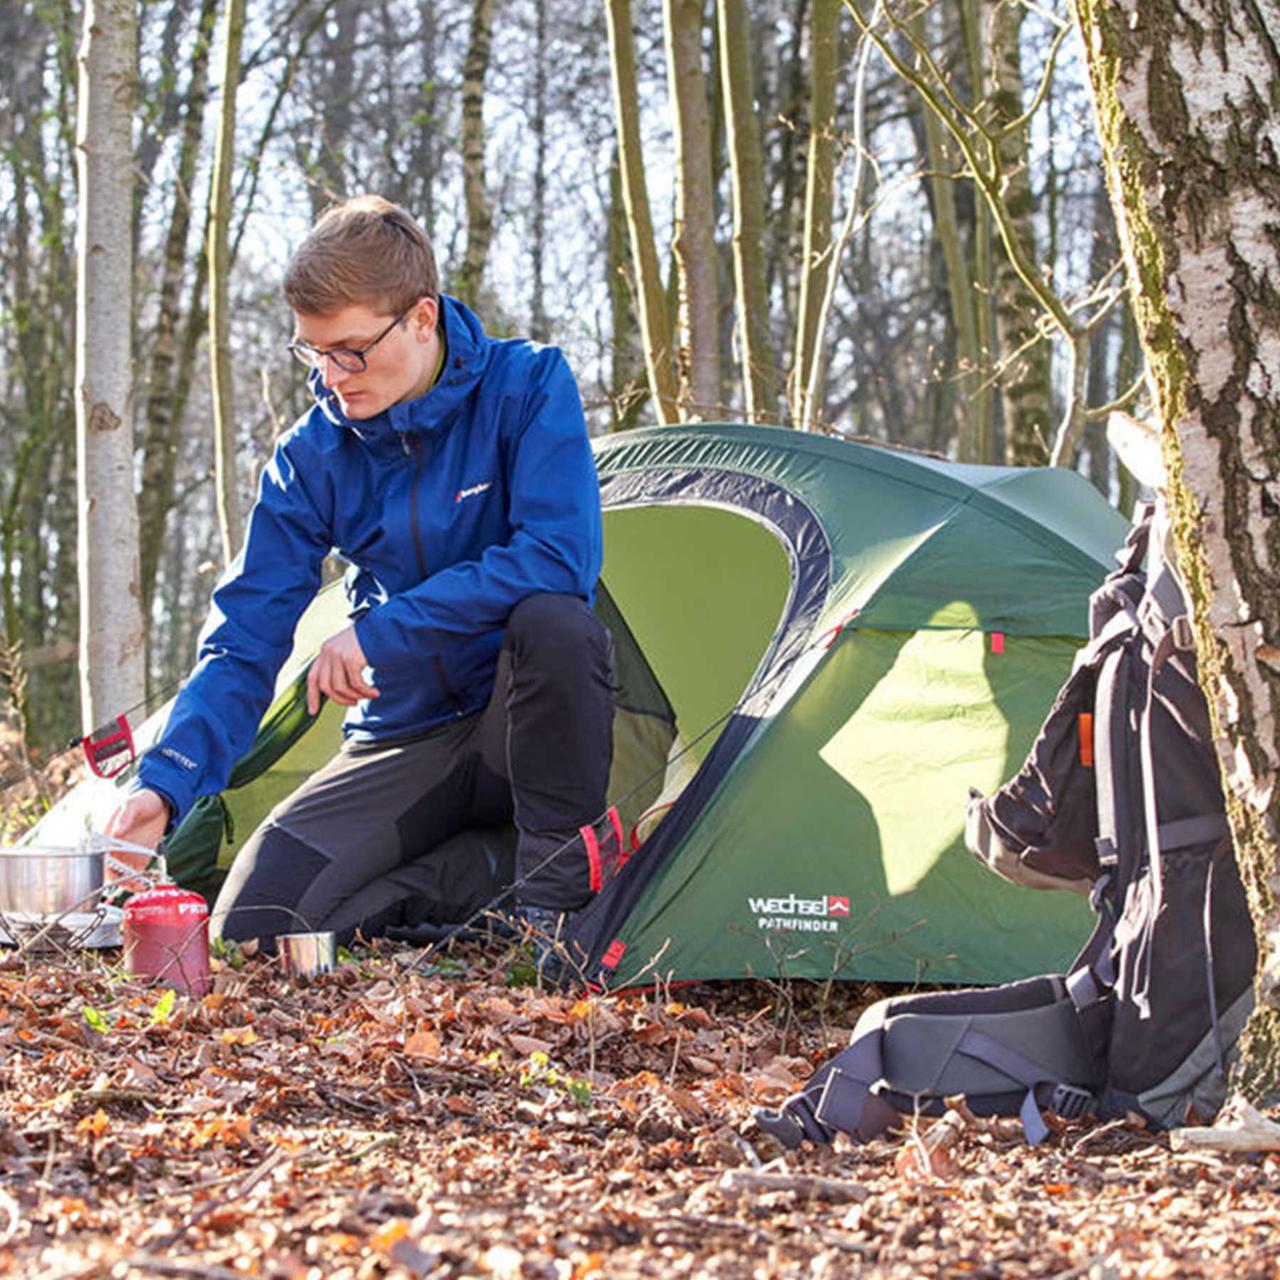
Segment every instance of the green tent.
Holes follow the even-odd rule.
[[[962,832],[967,788],[993,789],[1018,769],[1087,629],[1087,602],[1124,538],[1125,523],[1081,476],[1062,470],[962,466],[907,452],[768,428],[706,426],[633,432],[601,442],[597,451],[606,521],[605,585],[638,650],[672,708],[678,737],[657,805],[662,817],[621,875],[575,920],[573,937],[591,977],[613,988],[653,977],[846,976],[902,981],[995,982],[1063,967],[1088,931],[1088,907],[1070,894],[1027,892],[999,882],[963,851]],[[623,713],[616,738],[625,760],[628,725],[645,717]]]
[[[990,790],[1018,769],[1087,629],[1086,601],[1124,537],[1124,522],[1082,478],[1068,471],[962,466],[907,452],[770,428],[704,426],[636,431],[597,442],[607,549],[598,609],[614,630],[619,686],[611,796],[640,844],[625,869],[572,924],[572,942],[591,977],[612,988],[643,980],[750,976],[856,977],[900,981],[994,982],[1062,967],[1087,931],[1088,908],[1071,895],[1030,893],[999,882],[964,853],[961,836],[967,787]],[[337,710],[328,707],[314,726],[301,705],[301,671],[320,639],[343,622],[341,591],[331,586],[311,606],[257,743],[223,796],[205,799],[168,845],[177,876],[209,892],[257,820],[335,749]],[[138,734],[143,744],[153,736],[164,712]],[[70,819],[85,822],[84,801]]]

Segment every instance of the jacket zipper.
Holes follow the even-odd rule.
[[[418,495],[422,472],[422,447],[421,440],[414,436],[411,450],[408,436],[401,436],[401,442],[406,455],[412,454],[414,461],[414,473],[411,487],[410,506],[411,529],[419,570],[423,580],[427,575],[427,567],[418,509]]]
[[[408,436],[401,436],[402,443],[406,456],[412,452],[414,459],[414,472],[411,490],[411,526],[414,545],[420,572],[424,580],[427,575],[426,560],[419,517],[418,498],[423,462],[422,442],[418,437],[414,437],[411,451]],[[447,701],[460,711],[462,706],[461,701],[447,680],[440,655],[433,655],[431,660],[441,692]]]

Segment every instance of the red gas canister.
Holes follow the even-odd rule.
[[[210,990],[207,904],[200,895],[173,885],[162,885],[131,896],[123,909],[122,932],[125,968],[131,976],[152,980],[160,985],[201,997]]]

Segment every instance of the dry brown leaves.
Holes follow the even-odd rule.
[[[754,1105],[777,1102],[801,1084],[857,1008],[818,1008],[804,990],[780,993],[809,1006],[778,1017],[778,989],[731,983],[614,999],[580,998],[501,986],[501,974],[474,959],[466,977],[414,974],[392,953],[375,952],[307,986],[289,985],[265,959],[221,971],[204,1001],[168,1000],[124,981],[106,956],[0,968],[0,1276],[498,1277],[561,1280],[642,1276],[845,1277],[1270,1277],[1280,1276],[1280,1242],[1272,1228],[1280,1158],[1170,1155],[1166,1142],[1131,1127],[1061,1128],[1041,1149],[1026,1148],[1016,1124],[955,1118],[867,1145],[787,1154],[741,1136]]]

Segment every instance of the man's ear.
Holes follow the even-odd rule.
[[[418,337],[426,339],[437,329],[439,314],[439,308],[437,300],[427,297],[422,297],[415,305],[412,314],[412,320]]]

